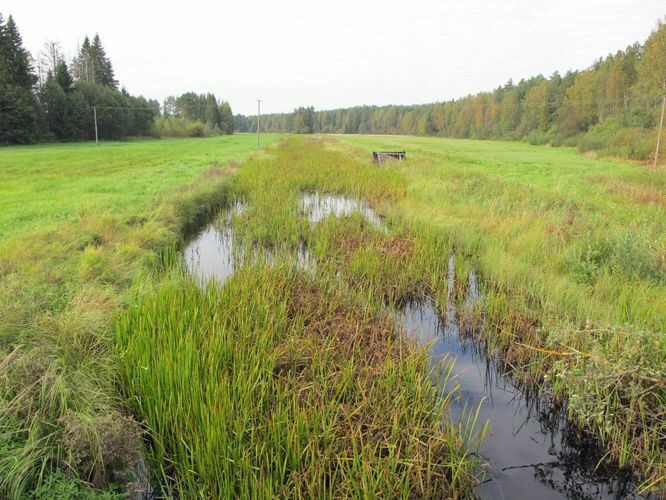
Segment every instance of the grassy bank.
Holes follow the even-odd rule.
[[[537,381],[554,394],[568,400],[568,413],[606,442],[620,463],[634,463],[657,489],[665,489],[666,383],[666,282],[666,173],[633,164],[595,160],[561,148],[555,149],[510,143],[405,137],[342,137],[331,148],[344,150],[367,164],[372,150],[407,149],[409,159],[388,169],[403,174],[408,182],[403,202],[388,210],[416,226],[425,226],[450,241],[454,249],[474,264],[486,283],[486,335],[520,377]]]
[[[141,428],[124,412],[115,387],[116,359],[112,349],[111,321],[118,308],[127,304],[127,293],[135,280],[159,263],[161,251],[180,242],[185,228],[224,203],[226,179],[256,148],[254,139],[246,136],[191,140],[141,141],[124,143],[55,145],[3,148],[0,157],[0,497],[18,498],[31,491],[46,499],[83,494],[84,484],[100,487],[128,482],[128,468],[141,459]],[[264,144],[277,140],[277,136],[266,137]]]

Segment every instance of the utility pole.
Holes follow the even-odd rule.
[[[662,109],[660,123],[657,138],[657,142],[654,161],[654,167],[656,168],[658,164],[658,159],[661,139],[664,119],[664,115],[666,110],[666,94],[662,96]]]
[[[97,146],[99,144],[98,137],[98,130],[97,119],[96,106],[93,106],[94,115],[94,119],[95,137],[96,142]]]
[[[257,150],[261,149],[260,148],[260,106],[262,101],[259,98],[257,101],[258,105],[257,124]]]

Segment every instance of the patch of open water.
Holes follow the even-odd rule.
[[[248,251],[240,243],[233,231],[232,220],[234,214],[242,214],[247,206],[241,203],[236,203],[214,222],[204,227],[189,243],[183,251],[183,257],[186,268],[199,284],[204,285],[213,279],[222,285],[243,265],[261,262],[268,264],[274,264],[280,260],[292,260],[299,271],[308,272],[313,272],[316,267],[316,260],[307,247],[305,242],[301,241],[293,255],[283,255],[270,248],[254,248]]]
[[[568,422],[562,409],[556,407],[547,399],[518,386],[485,351],[477,340],[465,339],[461,336],[456,307],[451,294],[455,280],[454,257],[449,259],[448,288],[445,321],[441,317],[436,304],[430,301],[409,304],[401,312],[399,317],[406,332],[419,342],[431,344],[429,353],[434,368],[451,360],[455,361],[449,381],[450,386],[458,385],[458,396],[452,404],[452,418],[460,419],[464,411],[475,409],[480,405],[478,424],[490,421],[490,428],[480,448],[481,458],[488,463],[488,471],[482,483],[476,490],[478,497],[492,499],[553,499],[570,498],[585,499],[628,498],[634,488],[631,475],[627,471],[601,466],[604,451],[593,442],[585,440]],[[475,272],[469,276],[469,291],[463,307],[472,307],[480,297]]]
[[[347,196],[316,192],[305,192],[301,198],[301,208],[308,220],[313,223],[317,223],[331,215],[338,217],[345,217],[350,216],[355,212],[359,213],[371,224],[378,229],[384,230],[384,226],[381,219],[374,209],[366,203],[356,198],[347,197]]]

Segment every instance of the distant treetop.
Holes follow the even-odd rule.
[[[96,33],[91,44],[87,35],[85,38],[78,55],[72,63],[72,72],[75,80],[89,82],[108,86],[117,90],[118,82],[114,76],[114,71],[110,60],[107,56],[100,39],[99,35]]]

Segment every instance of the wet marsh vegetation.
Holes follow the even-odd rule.
[[[137,197],[122,210],[61,215],[65,222],[39,233],[31,221],[0,247],[0,349],[0,390],[0,491],[9,495],[53,491],[115,498],[131,490],[126,483],[181,497],[470,497],[522,496],[599,498],[665,491],[666,374],[663,204],[664,175],[638,166],[596,161],[568,151],[522,145],[403,137],[398,140],[411,152],[408,160],[379,169],[369,163],[369,151],[395,146],[390,137],[291,138],[238,166],[249,150],[218,158],[198,179],[140,209]]]
[[[663,476],[663,396],[659,359],[643,360],[643,367],[658,375],[647,379],[641,374],[600,373],[587,351],[579,351],[583,364],[570,343],[558,345],[555,335],[570,321],[565,310],[551,333],[536,312],[515,307],[524,299],[521,288],[501,288],[487,271],[478,248],[464,246],[458,235],[431,224],[432,211],[419,218],[410,213],[410,167],[381,169],[353,160],[336,141],[291,139],[266,158],[247,163],[230,184],[230,206],[242,199],[242,210],[228,210],[189,244],[184,255],[185,267],[200,277],[193,281],[183,270],[173,271],[161,298],[148,294],[149,308],[140,301],[120,326],[121,344],[128,343],[127,385],[138,415],[150,414],[147,427],[158,444],[153,458],[167,483],[184,492],[217,495],[250,493],[253,484],[262,495],[427,496],[445,493],[464,496],[533,495],[601,498],[659,489]],[[244,388],[251,379],[255,414],[213,404],[213,399],[189,399],[188,388],[194,383],[220,397],[245,401]],[[577,390],[590,379],[597,390],[584,393],[584,405],[603,409],[604,430],[576,405]],[[179,351],[193,348],[189,336],[208,351],[209,334],[218,332],[212,361],[198,362],[196,349],[179,364]],[[213,301],[196,314],[205,323],[178,319],[182,308],[199,308],[198,293]],[[208,261],[229,262],[222,271],[193,257],[208,246],[216,256]],[[212,229],[233,239],[233,246],[205,244]],[[167,305],[182,287],[192,291],[192,304]],[[164,394],[181,394],[166,402],[157,389]],[[638,386],[637,400],[625,397]],[[160,366],[157,378],[150,373],[150,366]],[[567,381],[567,369],[581,372]],[[201,372],[190,378],[193,362]],[[211,270],[203,281],[199,269]],[[423,310],[427,320],[414,320]],[[219,326],[206,323],[219,316]],[[256,294],[269,300],[258,304]]]
[[[269,158],[248,162],[230,184],[231,200],[243,200],[243,209],[224,212],[184,249],[183,266],[192,272],[190,276],[177,266],[166,276],[158,279],[119,323],[119,345],[123,346],[124,386],[138,416],[144,418],[153,441],[151,460],[169,485],[184,496],[395,497],[472,496],[477,462],[472,453],[480,435],[471,422],[454,422],[446,416],[452,393],[430,383],[427,353],[415,343],[400,336],[398,322],[384,307],[426,292],[425,269],[412,255],[432,249],[387,230],[375,212],[359,200],[371,200],[378,205],[399,200],[402,177],[362,167],[340,154],[325,151],[320,144],[291,139]],[[222,268],[205,264],[216,260],[202,255],[210,251],[217,254],[217,262],[230,262]],[[210,231],[227,237],[226,241],[210,244]],[[307,248],[311,266],[302,266],[302,248]]]
[[[569,417],[604,443],[610,460],[632,465],[643,474],[642,490],[664,491],[666,451],[666,260],[666,231],[663,202],[653,192],[665,193],[666,181],[663,171],[619,162],[597,160],[557,150],[518,144],[401,137],[398,143],[413,152],[411,161],[393,166],[410,180],[406,197],[396,210],[409,225],[426,226],[442,235],[448,235],[452,246],[469,261],[461,270],[472,263],[484,284],[484,326],[475,334],[521,382],[539,385],[543,391],[561,401]],[[371,150],[395,147],[395,137],[345,137],[331,147],[354,155],[364,161]],[[607,186],[625,186],[621,194]]]

